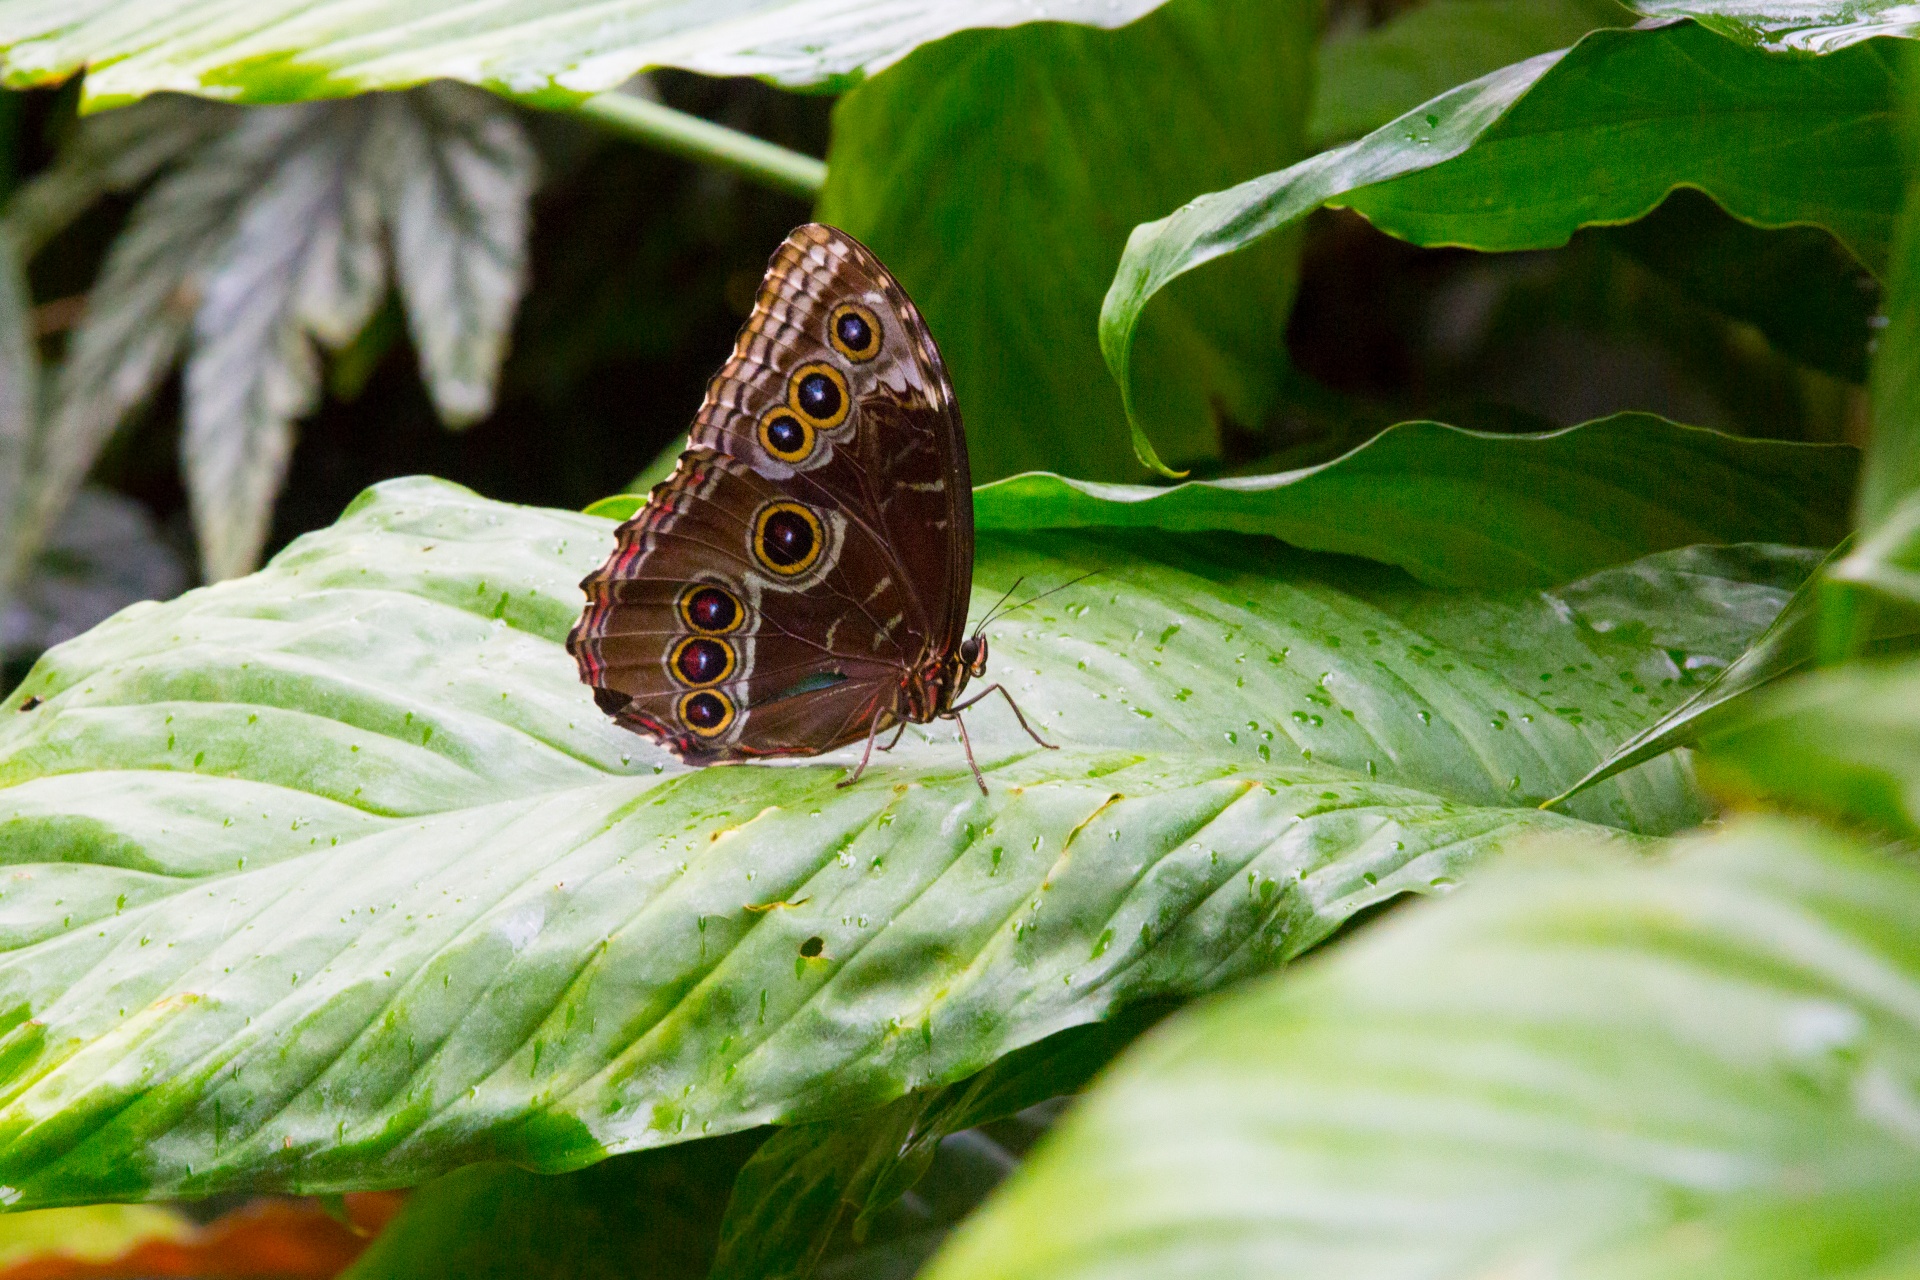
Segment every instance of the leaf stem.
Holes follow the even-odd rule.
[[[825,162],[636,95],[608,91],[588,98],[573,107],[578,114],[670,153],[731,170],[774,189],[810,200],[818,198],[824,186],[827,171]]]

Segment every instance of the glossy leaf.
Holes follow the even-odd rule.
[[[820,219],[846,229],[872,247],[906,286],[937,336],[966,416],[974,477],[982,481],[1033,468],[1102,480],[1137,478],[1123,406],[1101,364],[1097,343],[1099,307],[1130,227],[1202,193],[1284,165],[1301,155],[1318,5],[1298,0],[1175,0],[1134,25],[1113,32],[1053,23],[958,35],[918,52],[838,103]],[[1294,285],[1296,246],[1285,240],[1269,244],[1238,278],[1186,291],[1149,338],[1143,358],[1170,373],[1140,405],[1176,460],[1218,456],[1223,420],[1255,430],[1270,407]]]
[[[1879,336],[1870,385],[1873,407],[1872,428],[1858,506],[1860,528],[1870,531],[1889,518],[1902,502],[1920,492],[1920,164],[1913,179],[1905,185],[1903,209],[1894,245],[1885,306],[1885,327]],[[1910,94],[1904,112],[1909,156],[1920,160],[1920,101]]]
[[[434,79],[456,79],[506,92],[565,101],[612,89],[650,66],[674,66],[718,76],[753,75],[791,86],[843,83],[878,71],[925,43],[967,27],[1007,27],[1043,16],[1020,0],[848,4],[827,0],[758,0],[721,10],[660,0],[568,1],[409,0],[371,7],[348,0],[268,0],[238,8],[212,0],[191,0],[159,10],[141,0],[3,0],[0,4],[0,64],[11,87],[60,80],[87,68],[87,102],[97,108],[161,90],[195,92],[232,101],[281,102],[406,87]],[[1066,0],[1045,10],[1048,19],[1108,26],[1121,25],[1153,9],[1158,0]]]
[[[1880,36],[1913,36],[1920,28],[1910,5],[1898,0],[1627,0],[1640,13],[1656,18],[1692,18],[1718,32],[1769,50],[1828,53]]]
[[[1883,45],[1861,45],[1819,59],[1760,53],[1689,22],[1652,30],[1595,31],[1567,53],[1539,55],[1447,92],[1360,140],[1271,174],[1195,200],[1169,217],[1136,227],[1103,306],[1100,344],[1135,419],[1149,378],[1134,362],[1135,339],[1150,301],[1178,277],[1284,232],[1322,203],[1353,208],[1391,235],[1422,245],[1460,245],[1496,252],[1557,246],[1583,225],[1631,221],[1651,211],[1678,185],[1698,186],[1735,215],[1760,226],[1819,224],[1871,270],[1884,269],[1904,176],[1893,106],[1898,94],[1898,56]],[[1150,462],[1154,445],[1136,429],[1135,449]]]
[[[1333,462],[1299,471],[1183,484],[1169,488],[1098,484],[1041,474],[1014,476],[976,491],[976,523],[980,528],[1144,527],[1267,534],[1306,549],[1362,556],[1399,566],[1434,585],[1482,587],[1550,585],[1649,554],[1697,543],[1769,542],[1830,546],[1845,536],[1857,456],[1850,448],[1740,439],[1642,414],[1624,414],[1561,431],[1533,436],[1491,435],[1424,421],[1397,424]]]
[[[1698,747],[1703,769],[1717,793],[1741,803],[1762,802],[1883,829],[1908,840],[1920,834],[1920,664],[1909,658],[1881,663],[1855,663],[1804,675],[1744,704],[1732,723],[1704,737]]]
[[[1182,997],[1285,962],[1376,901],[1445,885],[1514,834],[1583,826],[1533,808],[1740,648],[1784,601],[1807,556],[1751,549],[1673,551],[1548,591],[1471,595],[1422,589],[1394,569],[1225,534],[989,534],[980,545],[977,607],[1021,577],[1044,586],[1103,572],[993,628],[993,672],[1063,749],[1044,753],[990,705],[969,715],[991,796],[975,789],[949,730],[914,734],[855,788],[840,789],[852,752],[794,765],[681,771],[595,710],[559,645],[579,606],[575,582],[611,546],[609,521],[485,502],[451,485],[391,481],[253,576],[134,609],[49,654],[0,711],[0,848],[20,873],[5,886],[0,1180],[24,1205],[273,1186],[314,1190],[412,1183],[457,1163],[499,1158],[553,1170],[702,1134],[844,1114],[971,1074],[1015,1048],[1153,996]],[[1664,760],[1574,800],[1573,814],[1660,831],[1700,816],[1686,773]]]
[[[1597,857],[1524,860],[1450,898],[1382,923],[1317,965],[1177,1016],[1142,1043],[1074,1110],[926,1273],[930,1280],[1336,1275],[1441,1279],[1510,1274],[1580,1277],[1857,1277],[1905,1275],[1920,1252],[1920,1162],[1914,1148],[1920,1088],[1920,872],[1825,835],[1779,824],[1749,824],[1653,866]]]
[[[1589,31],[1602,27],[1630,25],[1636,16],[1613,0],[1429,0],[1375,27],[1355,32],[1335,32],[1321,47],[1308,135],[1317,147],[1349,141],[1384,125],[1432,97],[1512,63],[1571,46]]]

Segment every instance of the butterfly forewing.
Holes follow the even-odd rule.
[[[614,556],[582,584],[591,602],[568,642],[602,708],[693,762],[826,751],[909,715],[900,698],[911,675],[959,646],[972,570],[971,496],[962,430],[944,366],[916,309],[871,253],[837,230],[811,224],[795,231],[777,252],[733,355],[712,381],[677,471],[620,531]]]

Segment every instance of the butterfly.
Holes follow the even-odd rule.
[[[960,712],[998,691],[1028,734],[1045,747],[1005,688],[996,683],[961,701],[970,679],[984,678],[988,664],[987,621],[966,635],[973,557],[972,491],[963,425],[944,362],[920,313],[876,255],[838,228],[808,223],[792,232],[774,255],[731,357],[712,379],[675,470],[620,529],[610,559],[580,583],[589,600],[566,643],[602,711],[693,765],[821,753],[866,738],[866,750],[844,787],[864,773],[879,735],[895,728],[891,749],[907,725],[954,719],[976,781],[986,791]]]

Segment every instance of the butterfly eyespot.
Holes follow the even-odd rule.
[[[683,638],[675,645],[669,657],[669,667],[674,677],[686,685],[699,686],[719,683],[731,676],[737,663],[733,646],[722,640],[701,636]]]
[[[684,591],[678,603],[678,610],[683,621],[690,630],[708,635],[725,634],[736,630],[744,620],[745,612],[738,600],[729,592],[716,586],[700,584]]]
[[[878,356],[881,345],[881,330],[878,320],[870,310],[857,304],[847,303],[835,308],[829,319],[828,334],[831,345],[844,356],[856,362],[864,362]]]
[[[760,509],[753,520],[751,549],[757,562],[778,575],[791,576],[803,573],[816,563],[824,548],[825,534],[819,518],[807,507],[798,502],[772,502]]]
[[[815,445],[815,430],[788,410],[781,408],[774,411],[762,419],[759,429],[760,444],[769,454],[780,461],[791,463],[802,461],[813,452]]]
[[[713,738],[725,732],[732,723],[735,715],[734,706],[726,694],[715,690],[702,690],[685,695],[680,699],[677,709],[678,717],[687,728],[700,737]]]
[[[830,364],[816,362],[801,366],[789,382],[788,405],[803,423],[821,430],[831,430],[846,419],[851,404],[845,377]]]

